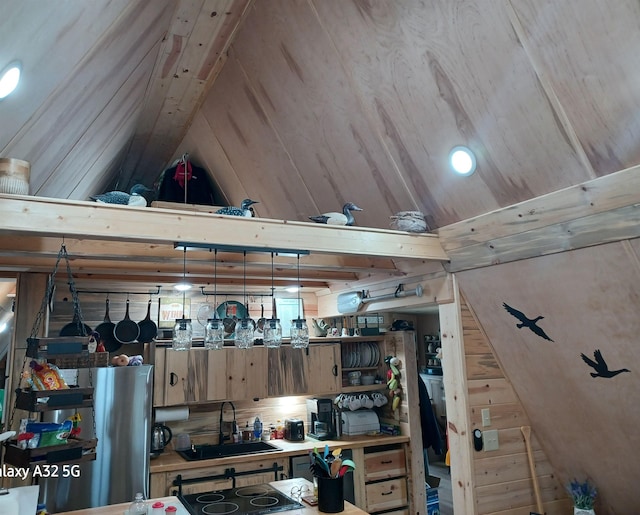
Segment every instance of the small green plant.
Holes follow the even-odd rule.
[[[595,487],[590,484],[588,479],[581,483],[575,478],[568,486],[567,489],[573,498],[574,506],[581,509],[593,509],[595,499],[597,495],[597,491]]]

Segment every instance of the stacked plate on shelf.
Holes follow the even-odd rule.
[[[343,368],[358,368],[377,367],[380,360],[380,351],[378,346],[376,343],[368,342],[343,342],[341,346],[342,364]]]

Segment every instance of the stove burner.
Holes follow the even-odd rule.
[[[279,501],[277,498],[270,496],[263,496],[259,497],[251,498],[250,504],[254,506],[261,507],[266,507],[273,506],[277,505]]]
[[[210,504],[202,508],[202,512],[207,515],[223,515],[230,514],[236,512],[239,508],[238,504],[230,502],[219,502],[217,503]]]
[[[200,495],[195,499],[197,503],[207,504],[219,502],[225,498],[223,494],[215,493],[204,494]]]
[[[263,496],[269,492],[269,488],[262,485],[254,485],[252,486],[242,487],[237,489],[235,493],[236,496],[246,498],[256,497]]]

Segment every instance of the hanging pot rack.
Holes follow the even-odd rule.
[[[125,296],[134,295],[159,295],[161,292],[161,285],[156,285],[156,290],[147,292],[137,292],[115,291],[88,290],[76,290],[77,293],[93,294],[120,295],[127,295]]]

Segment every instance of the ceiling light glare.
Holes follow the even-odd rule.
[[[19,83],[21,72],[21,68],[19,62],[13,62],[6,67],[0,74],[0,100],[6,97],[14,91]]]
[[[476,160],[475,156],[471,150],[464,146],[456,146],[451,151],[449,155],[449,162],[452,170],[458,174],[466,176],[473,174],[476,168]]]
[[[290,286],[292,287],[288,287],[284,290],[290,293],[294,293],[298,292],[299,288],[298,286]]]
[[[191,289],[192,285],[188,283],[177,283],[174,287],[176,290],[181,291],[186,291]]]

